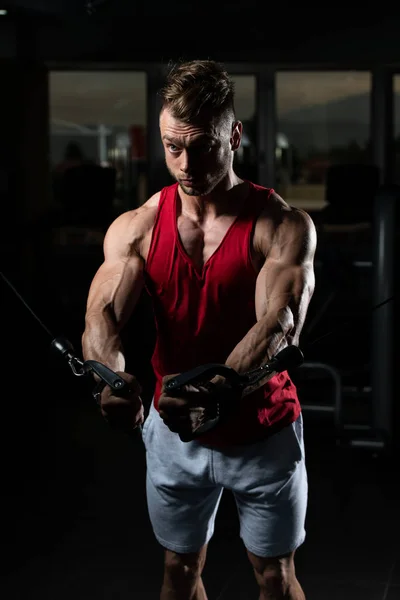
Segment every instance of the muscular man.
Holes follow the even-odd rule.
[[[316,243],[316,232],[308,214],[291,207],[273,191],[237,177],[233,168],[234,156],[241,143],[242,125],[235,116],[233,83],[221,65],[211,61],[192,61],[173,68],[162,91],[163,103],[160,115],[160,130],[168,169],[176,183],[161,190],[139,208],[121,215],[110,226],[104,242],[104,261],[94,278],[88,297],[83,347],[84,358],[102,361],[130,382],[130,392],[115,397],[107,386],[100,397],[103,416],[118,427],[134,427],[143,422],[140,387],[134,376],[124,373],[125,361],[120,335],[145,285],[152,299],[158,335],[152,361],[156,382],[154,399],[143,429],[147,466],[147,503],[154,534],[166,551],[161,600],[206,600],[201,575],[223,488],[231,490],[237,503],[240,531],[260,589],[260,600],[279,599],[304,600],[304,594],[295,574],[294,553],[304,540],[307,493],[301,410],[296,390],[287,372],[279,373],[249,394],[240,396],[219,376],[212,386],[188,386],[176,395],[166,391],[165,384],[170,377],[205,363],[223,363],[242,373],[261,365],[288,344],[297,344],[314,286],[313,262]],[[194,404],[203,416],[219,394],[230,397],[235,408],[227,419],[187,443],[178,434],[191,426],[190,411]]]

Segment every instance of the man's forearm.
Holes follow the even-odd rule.
[[[229,366],[239,373],[245,373],[264,364],[286,346],[291,339],[294,325],[292,312],[288,309],[283,309],[277,316],[267,315],[259,320],[245,336],[236,346],[228,357],[225,364]],[[254,386],[251,391],[260,387],[269,379],[267,377]],[[248,389],[245,393],[249,393]]]
[[[125,359],[121,339],[116,327],[109,315],[95,315],[86,317],[85,330],[82,337],[82,349],[84,360],[95,360],[101,362],[114,371],[119,371],[123,372],[125,369]]]

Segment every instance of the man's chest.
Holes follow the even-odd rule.
[[[230,258],[234,259],[236,253],[247,255],[254,269],[258,272],[262,266],[263,258],[257,248],[261,245],[257,242],[261,234],[260,229],[256,223],[254,229],[252,223],[243,223],[236,217],[227,217],[207,226],[202,227],[186,219],[182,218],[177,220],[177,242],[181,249],[199,270],[203,269],[215,256],[224,256],[225,260]],[[223,251],[228,249],[228,256]]]

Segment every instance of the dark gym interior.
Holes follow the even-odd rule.
[[[138,206],[169,180],[159,139],[157,94],[170,60],[208,57],[222,61],[236,80],[239,117],[244,121],[245,143],[236,160],[239,175],[276,189],[286,201],[308,211],[317,227],[316,287],[301,340],[306,362],[291,375],[298,388],[303,410],[309,489],[306,542],[297,552],[297,574],[308,600],[395,600],[400,598],[399,505],[400,416],[395,376],[400,357],[397,344],[399,298],[396,270],[399,242],[400,158],[400,19],[394,14],[325,7],[265,7],[250,1],[225,8],[172,1],[160,7],[121,0],[79,1],[22,0],[0,5],[1,130],[0,134],[1,262],[2,419],[1,450],[1,597],[5,600],[157,600],[162,576],[162,551],[152,534],[145,501],[145,452],[139,435],[131,439],[108,428],[91,396],[93,380],[75,377],[67,363],[50,351],[53,337],[66,335],[80,357],[86,297],[90,282],[102,259],[102,242],[107,227],[119,213]],[[255,600],[259,594],[239,536],[235,504],[227,492],[223,498],[203,577],[210,600]],[[130,340],[129,369],[141,380],[147,410],[154,390],[150,361],[155,335],[149,298],[144,293],[124,335]]]

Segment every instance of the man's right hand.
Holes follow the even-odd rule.
[[[140,385],[134,376],[124,372],[116,372],[120,377],[126,381],[128,385],[120,392],[116,393],[107,385],[101,393],[99,404],[102,415],[111,427],[125,431],[130,431],[143,423],[144,419],[144,410],[140,394],[142,390]]]

